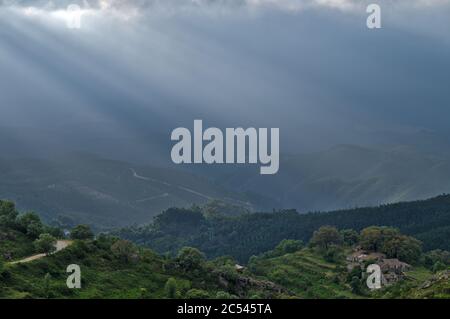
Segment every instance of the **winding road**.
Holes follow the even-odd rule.
[[[215,199],[215,198],[186,187],[178,185],[174,185],[167,182],[144,176],[138,174],[134,168],[130,168],[134,178],[140,179],[142,180],[154,182],[162,184],[166,186],[173,187],[188,193],[190,193],[208,200],[210,201]],[[164,194],[158,195],[151,197],[143,199],[138,200],[135,202],[143,202],[150,201],[156,199],[167,197],[171,194],[165,192]],[[237,203],[243,204],[251,208],[251,203],[227,197],[223,200],[233,201]]]
[[[166,186],[175,187],[181,190],[210,200],[215,199],[207,195],[185,187],[177,185],[173,185],[167,182],[162,181],[148,177],[140,175],[132,168],[130,168],[130,169],[132,173],[135,178],[143,180],[150,181],[162,184]],[[166,197],[170,195],[169,193],[164,193],[164,194],[137,201],[138,202],[148,201],[154,199],[164,197]]]
[[[13,262],[9,263],[12,264],[16,264],[32,262],[32,261],[40,259],[45,257],[49,255],[45,254],[35,254],[37,255],[30,256],[20,260]],[[58,240],[55,245],[56,250],[51,254],[54,254],[66,248],[72,244],[74,242],[70,240]]]

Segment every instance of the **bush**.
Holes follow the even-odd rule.
[[[440,262],[446,265],[450,265],[450,252],[445,250],[443,250],[437,249],[439,250],[434,250],[427,252],[424,256],[424,265],[429,268],[433,267],[435,263],[439,261]]]
[[[285,239],[280,242],[275,249],[275,250],[279,255],[283,255],[289,253],[293,253],[300,250],[304,247],[304,243],[302,241],[298,240],[293,240]]]
[[[168,279],[165,285],[164,289],[166,297],[170,299],[173,299],[178,297],[177,284],[176,280],[172,277]]]
[[[208,293],[208,292],[205,291],[200,289],[192,289],[187,292],[185,297],[188,299],[207,299],[210,297]]]
[[[361,281],[358,277],[354,276],[355,277],[352,277],[350,284],[352,292],[352,293],[357,294],[361,294]]]
[[[431,270],[435,273],[446,269],[448,267],[445,264],[439,261],[438,261],[433,265]]]
[[[218,299],[237,299],[238,297],[229,293],[222,291],[218,291],[215,298]]]
[[[129,241],[125,240],[117,240],[111,247],[111,249],[112,253],[124,263],[128,263],[137,259],[138,258],[136,246],[135,248],[134,244]]]
[[[343,255],[342,249],[338,246],[332,245],[334,246],[331,246],[325,251],[323,256],[326,262],[335,263],[339,262]]]

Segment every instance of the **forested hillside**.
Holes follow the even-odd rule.
[[[222,256],[208,260],[200,250],[192,247],[181,247],[174,256],[162,255],[124,239],[106,234],[94,235],[87,225],[79,225],[70,230],[70,237],[60,229],[46,226],[35,213],[19,214],[12,202],[0,201],[0,298],[176,298],[191,299],[216,298],[450,298],[450,252],[439,250],[423,253],[420,240],[404,235],[394,228],[373,226],[365,228],[360,232],[350,229],[340,229],[330,226],[323,226],[316,230],[308,243],[286,237],[272,249],[250,259],[246,265],[240,265],[233,256]],[[197,207],[198,211],[171,210],[159,217],[157,223],[164,224],[167,217],[176,218],[184,225],[182,236],[190,235],[204,218],[205,211]],[[378,263],[382,269],[386,283],[384,288],[378,291],[370,291],[366,284],[367,275],[365,269],[369,263]],[[81,289],[69,289],[66,283],[68,277],[67,266],[77,264],[81,271]],[[223,219],[218,213],[224,208],[219,205],[211,205],[208,210],[208,219]],[[69,244],[57,250],[57,243],[63,240]],[[182,230],[165,229],[169,232]],[[243,211],[244,216],[253,216]]]
[[[360,208],[323,213],[298,214],[295,210],[280,211],[269,213],[244,214],[237,216],[230,216],[226,214],[216,214],[211,216],[199,207],[188,209],[173,208],[166,211],[156,217],[154,223],[141,227],[133,227],[120,230],[116,234],[122,237],[147,246],[161,253],[170,252],[174,253],[183,246],[190,246],[197,247],[211,257],[215,257],[223,255],[231,255],[243,262],[247,261],[250,257],[272,249],[282,240],[287,238],[308,241],[312,235],[313,231],[323,225],[333,225],[340,229],[351,228],[359,231],[363,228],[372,225],[397,227],[403,233],[414,236],[423,242],[425,250],[438,249],[450,250],[450,195],[443,195],[427,200],[401,203],[368,208]]]
[[[248,298],[252,297],[279,298],[283,296],[283,288],[266,280],[260,280],[249,274],[238,273],[235,267],[236,263],[232,258],[226,257],[207,262],[202,252],[194,248],[184,247],[172,258],[159,255],[149,249],[137,246],[130,242],[119,238],[101,234],[95,237],[87,225],[79,225],[72,229],[70,234],[71,244],[61,251],[55,252],[56,239],[67,239],[61,230],[43,224],[37,215],[29,213],[19,214],[12,202],[0,201],[0,298],[222,298]],[[70,289],[66,286],[67,266],[73,264],[80,265],[82,280],[82,289]],[[35,258],[23,258],[28,256],[35,256]]]

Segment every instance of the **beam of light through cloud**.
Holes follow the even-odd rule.
[[[2,111],[0,127],[32,127],[38,130],[49,129],[48,136],[63,145],[74,148],[83,146],[123,154],[135,152],[144,161],[155,154],[169,154],[156,147],[167,142],[168,131],[178,126],[188,126],[194,118],[204,118],[208,125],[227,127],[244,126],[281,127],[294,146],[293,152],[303,151],[305,144],[318,145],[360,141],[355,122],[369,132],[383,125],[398,127],[402,125],[443,128],[446,111],[450,98],[444,92],[449,79],[449,32],[448,0],[378,1],[393,7],[386,12],[385,29],[377,33],[369,33],[365,27],[365,1],[341,0],[226,0],[96,1],[78,2],[84,11],[83,29],[69,31],[64,25],[66,5],[77,1],[19,1],[4,3],[0,12],[0,107]]]

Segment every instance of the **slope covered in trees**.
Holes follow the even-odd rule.
[[[4,237],[0,243],[0,298],[216,298],[368,298],[377,297],[402,298],[406,297],[423,298],[450,298],[450,252],[437,250],[423,254],[420,241],[391,228],[371,226],[359,232],[351,229],[339,230],[332,226],[323,226],[316,230],[308,244],[286,237],[274,249],[252,257],[246,266],[238,265],[236,259],[230,256],[221,256],[208,260],[199,249],[191,247],[181,247],[174,256],[162,255],[124,239],[106,234],[93,235],[88,226],[80,225],[71,230],[72,245],[54,253],[50,246],[55,238],[63,238],[64,234],[59,229],[46,226],[36,214],[19,214],[12,203],[0,201],[0,234]],[[388,258],[397,258],[412,265],[399,281],[377,292],[370,292],[365,284],[364,262],[349,268],[348,255],[358,247],[383,254]],[[172,210],[158,218],[155,225],[167,223],[166,217],[177,218],[184,226],[183,235],[188,236],[203,219],[204,212],[193,210],[190,214],[181,210]],[[66,284],[68,265],[79,264],[81,271],[81,289],[69,289]],[[20,263],[13,262],[33,252],[43,252],[48,254],[42,258]],[[165,229],[173,235],[178,229]],[[210,218],[224,218],[212,213]]]
[[[194,248],[185,247],[178,252],[176,256],[171,258],[159,255],[147,248],[139,247],[129,241],[107,235],[100,234],[95,237],[87,225],[78,225],[71,230],[71,239],[75,242],[64,249],[54,253],[56,238],[64,238],[64,234],[60,229],[46,226],[36,214],[30,213],[19,214],[12,202],[0,201],[0,298],[217,298],[229,298],[233,297],[249,298],[255,295],[267,298],[280,298],[283,290],[272,283],[257,279],[248,274],[239,274],[235,268],[236,262],[231,258],[221,258],[208,262],[203,253]],[[80,265],[82,278],[82,289],[69,289],[66,284],[68,266],[73,264]],[[42,258],[16,262],[24,258],[39,253],[48,254]]]
[[[197,247],[211,257],[230,255],[243,262],[247,261],[250,257],[274,248],[280,241],[287,238],[308,241],[312,235],[313,231],[324,225],[331,225],[341,229],[351,228],[358,231],[372,225],[396,227],[404,234],[412,235],[423,242],[424,250],[439,249],[450,250],[450,195],[443,195],[427,200],[401,203],[365,208],[360,208],[323,213],[298,214],[295,210],[287,210],[270,213],[248,213],[237,216],[231,216],[224,214],[207,214],[204,209],[197,207],[190,209],[171,208],[156,217],[153,223],[142,227],[133,227],[120,230],[116,234],[140,244],[146,245],[159,252],[164,253],[169,252],[173,253],[183,246],[190,246]]]

